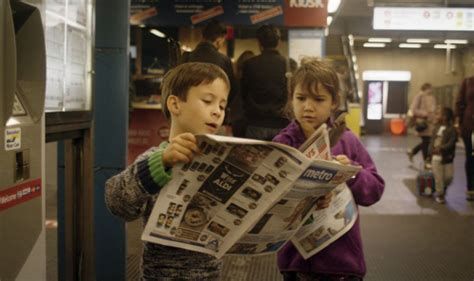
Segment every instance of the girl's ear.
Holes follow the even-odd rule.
[[[170,95],[167,99],[166,104],[168,109],[170,113],[170,115],[179,115],[180,113],[180,101],[178,97],[174,95]]]

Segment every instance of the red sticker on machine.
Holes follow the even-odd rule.
[[[10,208],[35,198],[41,196],[41,178],[38,178],[9,188],[0,192],[0,211]]]

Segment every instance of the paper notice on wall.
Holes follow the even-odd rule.
[[[5,130],[5,150],[10,151],[8,150],[13,150],[20,149],[21,147],[21,128],[8,128],[6,129]]]

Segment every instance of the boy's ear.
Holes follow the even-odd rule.
[[[169,111],[171,115],[179,115],[180,111],[180,105],[179,101],[180,101],[178,97],[174,95],[170,95],[167,99],[166,104]]]

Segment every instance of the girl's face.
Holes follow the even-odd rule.
[[[301,84],[297,84],[294,91],[292,101],[292,106],[295,117],[301,126],[306,137],[309,137],[317,128],[328,120],[333,110],[335,110],[337,106],[330,93],[320,82],[316,90],[312,93],[307,92],[307,90],[302,88]]]

